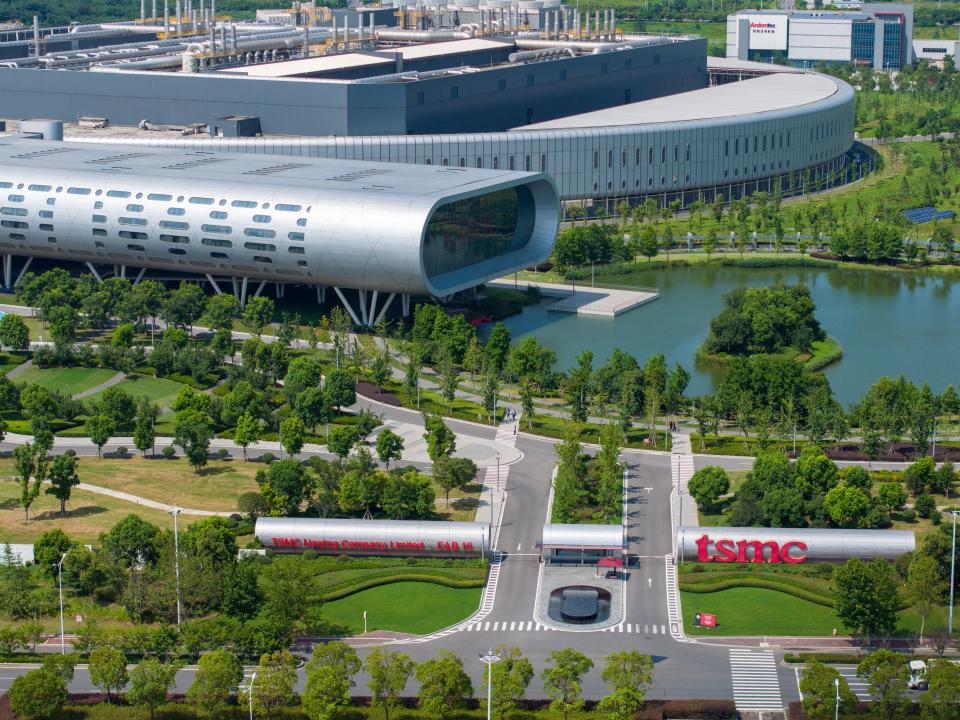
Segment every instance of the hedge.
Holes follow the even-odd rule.
[[[456,589],[466,589],[483,587],[486,579],[466,580],[457,580],[441,576],[411,573],[371,578],[333,589],[319,596],[322,601],[330,601],[342,599],[358,592],[380,586],[400,582],[426,582]]]
[[[769,579],[749,577],[736,580],[727,580],[714,583],[702,583],[680,584],[680,591],[685,592],[703,594],[744,587],[770,590],[780,592],[829,608],[834,608],[834,604],[831,599],[806,589]]]
[[[804,664],[815,660],[825,664],[858,664],[870,652],[868,651],[863,654],[819,652],[795,653],[784,653],[784,662],[794,664]],[[931,660],[930,656],[907,655],[903,655],[907,660],[918,659],[926,661]]]

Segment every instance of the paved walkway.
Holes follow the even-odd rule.
[[[660,293],[654,291],[645,291],[599,287],[572,286],[536,281],[500,279],[488,283],[489,286],[522,289],[529,287],[538,287],[543,296],[560,298],[547,307],[547,311],[572,313],[583,315],[614,317],[622,313],[657,299]]]
[[[185,508],[156,501],[132,494],[81,482],[75,487],[89,492],[110,497],[143,506],[168,512],[178,509],[185,515],[202,516],[230,516],[237,511],[211,511]]]
[[[9,371],[5,376],[9,379],[13,379],[27,371],[33,364],[32,359],[25,360],[26,361]]]
[[[678,526],[695,527],[699,525],[698,511],[696,503],[689,492],[688,483],[694,472],[694,464],[689,433],[683,430],[672,433],[671,467],[674,486],[680,494],[680,498],[677,522]]]
[[[117,372],[116,374],[107,380],[93,387],[75,394],[71,398],[77,400],[88,397],[119,383],[126,379],[126,374],[122,372]]]

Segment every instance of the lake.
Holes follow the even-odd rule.
[[[653,270],[626,276],[604,276],[596,284],[660,288],[661,298],[612,319],[547,312],[548,301],[529,308],[505,321],[515,340],[530,334],[557,351],[559,368],[569,368],[583,349],[593,350],[595,367],[602,364],[616,346],[643,361],[651,354],[663,351],[670,365],[678,361],[692,373],[689,396],[710,392],[716,377],[694,366],[695,352],[707,336],[710,320],[718,313],[723,295],[736,287],[769,285],[778,281],[809,286],[817,308],[816,314],[827,334],[838,340],[844,350],[843,359],[825,370],[838,400],[845,405],[858,399],[879,376],[903,374],[918,383],[927,382],[938,394],[949,384],[960,385],[956,359],[960,348],[957,329],[960,324],[960,280],[906,273],[878,272],[832,268],[771,268],[755,269],[715,266]]]

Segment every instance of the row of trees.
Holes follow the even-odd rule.
[[[860,661],[856,670],[857,676],[865,681],[873,698],[872,707],[876,717],[891,720],[910,714],[911,700],[907,694],[909,677],[908,658],[901,653],[881,649],[869,654]],[[832,720],[838,711],[840,717],[854,716],[858,701],[856,694],[850,689],[848,681],[837,669],[813,659],[805,668],[799,685],[804,713],[811,720]],[[928,666],[928,689],[919,697],[920,717],[924,720],[952,720],[956,715],[956,708],[960,700],[960,668],[953,662],[941,658],[932,660]]]
[[[305,669],[306,681],[302,695],[297,694],[296,658],[284,649],[261,656],[255,679],[244,683],[244,670],[237,657],[227,650],[218,650],[202,655],[185,701],[200,717],[223,718],[234,701],[242,706],[250,705],[258,717],[279,717],[285,708],[300,704],[309,720],[333,720],[349,708],[356,675],[363,671],[372,704],[388,720],[402,705],[403,695],[412,679],[417,680],[417,705],[430,716],[444,720],[469,705],[475,691],[460,657],[441,649],[436,657],[416,664],[406,654],[374,648],[362,661],[353,648],[339,641],[318,645]],[[153,713],[167,702],[167,694],[173,689],[178,665],[153,659],[144,660],[128,671],[123,653],[107,648],[91,652],[89,659],[90,680],[103,691],[106,702],[126,688],[125,697],[129,703]],[[15,679],[9,691],[11,707],[19,720],[49,720],[63,710],[77,660],[72,656],[48,656],[41,667]],[[599,710],[612,720],[628,720],[641,708],[652,679],[653,659],[634,650],[615,651],[604,659],[603,677],[610,691],[600,702]],[[584,707],[581,688],[584,675],[592,669],[595,662],[577,650],[567,649],[552,651],[540,676],[552,710],[564,718]],[[490,673],[490,713],[501,720],[518,709],[534,676],[534,668],[517,647],[498,646],[499,661],[484,669],[484,681]]]
[[[619,522],[622,512],[623,469],[619,461],[619,455],[625,438],[619,427],[613,424],[606,424],[601,428],[599,440],[600,446],[599,452],[591,458],[584,454],[576,426],[570,426],[565,433],[563,441],[556,446],[559,461],[553,486],[552,523],[573,523],[589,518],[602,524]]]

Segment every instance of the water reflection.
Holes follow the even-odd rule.
[[[936,392],[949,383],[960,384],[960,375],[953,360],[960,346],[954,331],[960,314],[960,295],[952,291],[959,281],[940,277],[827,268],[823,269],[797,268],[752,269],[714,266],[642,271],[630,276],[605,276],[597,283],[660,288],[661,299],[614,319],[580,317],[548,312],[544,303],[506,321],[515,339],[530,333],[557,351],[559,367],[568,368],[583,348],[593,349],[596,364],[602,364],[616,346],[642,359],[655,352],[664,352],[669,362],[680,362],[692,372],[691,393],[707,392],[716,382],[710,371],[694,368],[694,353],[706,336],[710,319],[717,313],[723,295],[736,287],[768,285],[778,281],[807,284],[817,305],[819,318],[826,332],[838,340],[844,349],[844,359],[826,370],[838,398],[845,404],[857,399],[878,376],[903,374],[919,382],[928,382]]]

